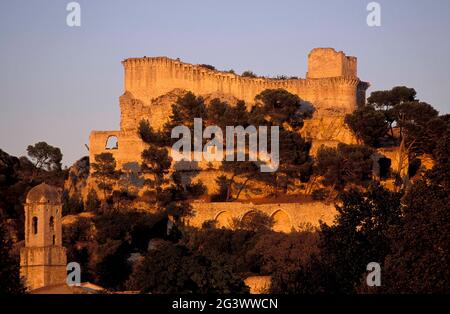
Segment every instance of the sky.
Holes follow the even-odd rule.
[[[120,121],[119,96],[124,92],[122,60],[130,57],[165,56],[196,64],[210,64],[221,70],[234,69],[238,74],[247,69],[265,76],[283,75],[305,77],[308,52],[315,47],[332,47],[358,58],[358,77],[372,84],[368,92],[404,85],[415,88],[418,93],[418,98],[431,104],[442,113],[450,113],[450,0],[401,0],[377,1],[381,8],[381,27],[369,27],[366,21],[368,0],[317,0],[313,1],[285,0],[233,0],[221,1],[201,0],[179,1],[123,0],[79,0],[81,11],[81,27],[69,27],[66,22],[68,0],[0,0],[0,149],[16,156],[26,155],[26,146],[42,141],[61,148],[64,157],[63,164],[69,166],[75,161],[89,153],[84,145],[89,143],[89,133],[93,130],[118,130]]]

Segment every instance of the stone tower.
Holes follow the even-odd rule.
[[[20,256],[21,276],[25,281],[26,286],[29,290],[33,290],[42,287],[66,283],[66,267],[67,261],[66,254],[66,250],[62,245],[62,240],[61,221],[62,213],[61,194],[57,188],[56,188],[43,183],[30,190],[26,198],[25,211],[25,247],[21,248]]]

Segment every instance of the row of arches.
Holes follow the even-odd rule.
[[[281,210],[277,210],[271,214],[269,218],[273,219],[273,230],[277,232],[291,232],[293,227],[291,219],[285,211]],[[254,210],[250,210],[244,214],[240,219],[234,215],[229,211],[222,211],[217,214],[214,219],[216,221],[219,228],[223,227],[228,228],[231,226],[233,219],[238,219],[241,221],[245,221],[246,219],[250,219],[252,215],[257,211]]]

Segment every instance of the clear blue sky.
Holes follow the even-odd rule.
[[[405,85],[416,88],[419,98],[432,104],[442,113],[450,113],[450,0],[421,1],[415,0],[378,1],[382,9],[382,25],[378,28],[369,28],[366,23],[366,5],[371,1],[359,0],[273,1],[251,0],[205,1],[79,0],[81,7],[81,27],[70,28],[66,24],[66,5],[71,1],[51,0],[2,0],[0,6],[0,148],[14,155],[25,155],[27,145],[43,140],[62,149],[66,166],[88,153],[85,147],[91,130],[113,130],[119,128],[120,116],[118,98],[123,91],[123,73],[120,61],[128,57],[164,55],[192,63],[208,63],[219,69],[233,69],[238,73],[249,69],[261,75],[283,74],[305,77],[308,52],[314,47],[332,47],[358,57],[359,77],[372,83],[370,91],[390,88],[396,85]]]

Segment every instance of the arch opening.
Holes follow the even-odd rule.
[[[50,231],[54,232],[52,231],[54,231],[54,218],[52,215],[49,220],[49,225]]]
[[[105,147],[106,150],[114,150],[118,149],[118,140],[117,136],[112,135],[107,138],[107,139]]]
[[[282,210],[278,210],[273,213],[271,217],[273,221],[273,230],[277,232],[283,232],[287,233],[291,232],[293,227],[292,224],[291,220],[288,214]]]
[[[231,225],[232,219],[232,215],[227,211],[223,211],[218,214],[217,214],[215,219],[218,228],[229,228]]]
[[[38,232],[38,219],[37,217],[33,217],[32,220],[32,233],[36,235]]]

